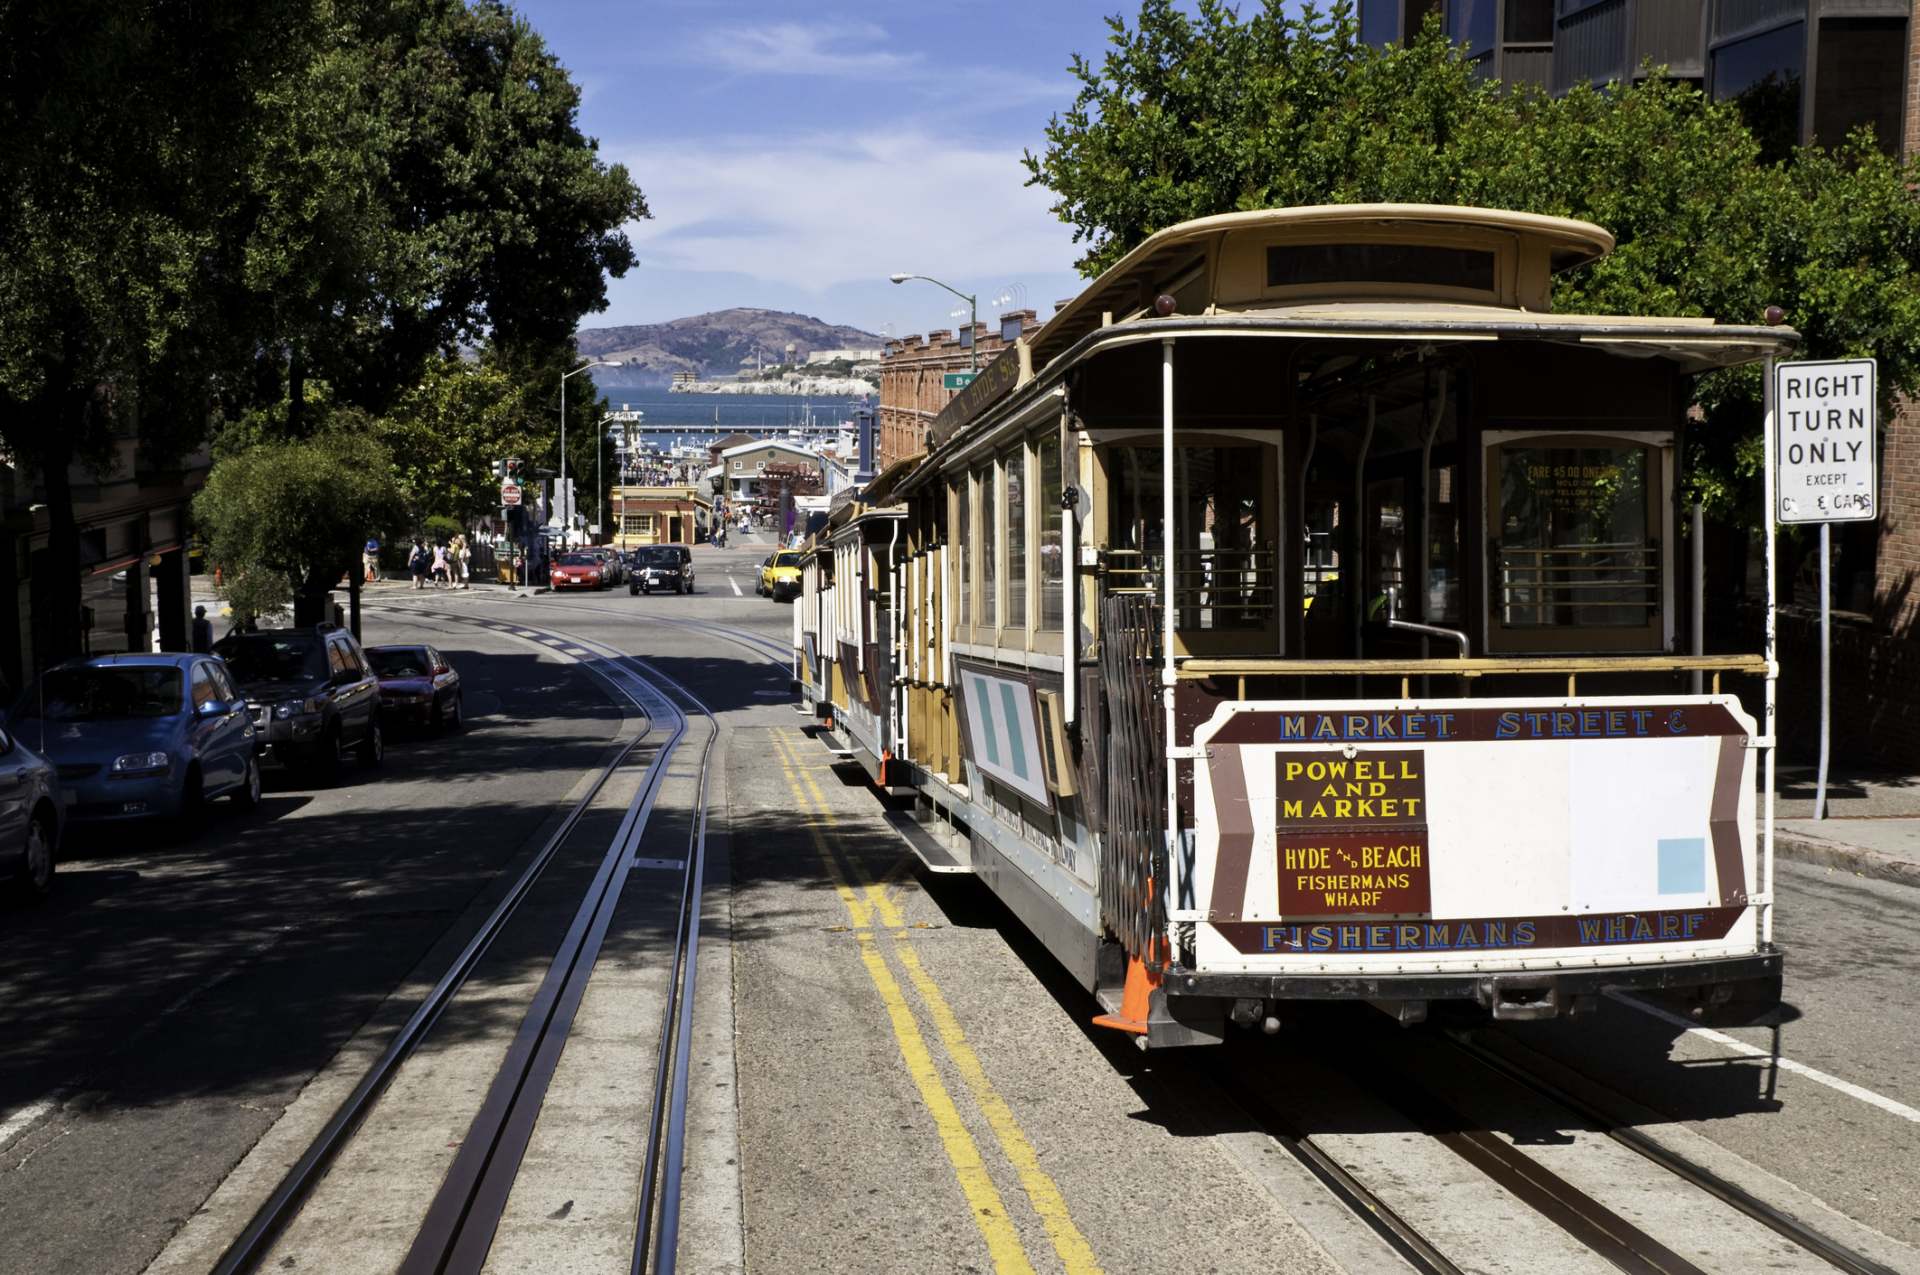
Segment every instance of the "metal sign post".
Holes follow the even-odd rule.
[[[1769,513],[1782,524],[1817,523],[1819,527],[1820,654],[1819,743],[1814,819],[1825,819],[1830,750],[1831,628],[1831,523],[1838,521],[1873,521],[1877,516],[1877,369],[1874,359],[1778,363],[1768,381],[1773,404],[1768,429],[1777,474]]]

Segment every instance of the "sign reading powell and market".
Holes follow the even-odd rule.
[[[1365,753],[1288,751],[1275,756],[1278,910],[1284,916],[1426,914],[1431,911],[1424,754],[1421,749],[1369,751]]]

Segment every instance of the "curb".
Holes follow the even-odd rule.
[[[1920,862],[1897,857],[1878,851],[1776,829],[1775,834],[1776,853],[1783,859],[1844,870],[1866,877],[1920,887]]]

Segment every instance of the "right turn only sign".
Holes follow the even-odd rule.
[[[1877,515],[1876,364],[1872,359],[1784,363],[1776,364],[1775,402],[1778,521],[1786,524],[1873,520]]]

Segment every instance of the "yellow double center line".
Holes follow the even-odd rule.
[[[1075,1225],[1056,1184],[1039,1164],[1037,1153],[1006,1102],[993,1087],[943,993],[919,961],[886,883],[891,871],[876,884],[858,861],[847,855],[847,867],[860,888],[857,893],[820,827],[837,828],[838,820],[808,770],[795,756],[784,732],[774,732],[776,750],[799,809],[819,817],[806,823],[818,857],[850,918],[864,964],[886,1008],[902,1058],[933,1121],[998,1272],[1029,1272],[1033,1269],[977,1148],[934,1064],[921,1030],[873,936],[873,917],[892,935],[894,952],[930,1016],[949,1057],[1014,1170],[1068,1275],[1095,1275],[1101,1270],[1088,1242]]]

